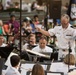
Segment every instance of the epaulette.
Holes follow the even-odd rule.
[[[69,26],[72,28],[74,28],[74,26]]]

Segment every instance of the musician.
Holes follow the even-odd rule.
[[[40,40],[39,41],[39,45],[33,48],[32,50],[38,52],[52,52],[52,48],[51,48],[45,45],[47,45],[47,40],[45,36],[41,36]]]
[[[64,58],[63,62],[53,62],[51,65],[50,71],[55,72],[63,72],[65,74],[63,75],[68,75],[68,71],[74,68],[75,68],[75,58],[73,54],[69,54],[71,55],[67,54]],[[68,67],[69,64],[69,69]],[[69,59],[68,60],[68,58],[69,58]]]
[[[21,59],[30,60],[32,60],[31,56],[26,52],[26,49],[32,50],[33,47],[36,46],[36,41],[35,34],[31,34],[29,35],[27,40],[29,41],[22,46]]]
[[[45,75],[43,67],[39,64],[35,64],[32,69],[32,75]]]
[[[69,24],[70,19],[68,15],[67,14],[63,14],[61,17],[61,26],[56,26],[52,29],[50,29],[47,31],[44,30],[37,27],[36,27],[38,31],[47,36],[51,36],[55,35],[57,38],[58,45],[59,51],[59,56],[57,57],[62,58],[63,58],[64,55],[65,57],[67,53],[68,55],[69,49],[68,51],[69,47],[70,44],[70,46],[72,51],[70,52],[75,55],[75,39],[73,38],[76,38],[76,29],[72,28],[70,22]],[[69,44],[67,43],[70,42]]]
[[[34,45],[35,47],[36,43],[36,39],[35,34],[30,34],[28,37],[28,43],[25,43],[22,48],[23,52],[25,49],[32,49]]]
[[[21,75],[18,71],[18,70],[20,63],[20,57],[16,55],[12,55],[10,59],[11,65],[11,66],[8,70],[5,75]]]

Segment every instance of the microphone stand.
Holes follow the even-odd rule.
[[[69,49],[68,57],[68,71],[69,73],[70,65],[70,59],[71,61],[70,56],[71,51],[72,52],[70,44],[70,42],[68,42],[69,46],[69,47],[68,51]]]

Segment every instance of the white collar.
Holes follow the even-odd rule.
[[[12,69],[16,72],[18,72],[18,69],[14,67],[11,66]]]
[[[65,30],[69,28],[71,27],[69,26],[72,26],[70,23],[67,28]],[[62,25],[61,24],[60,29],[63,29]]]

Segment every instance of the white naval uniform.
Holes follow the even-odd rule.
[[[6,75],[21,75],[17,69],[13,67],[10,67],[5,74]]]
[[[38,46],[40,45],[37,46],[32,49],[32,51],[39,52],[52,52],[52,48],[51,48],[47,46],[46,45],[44,49],[42,49]]]
[[[59,58],[61,58],[67,54],[68,54],[69,44],[70,41],[70,46],[72,50],[72,52],[71,53],[75,55],[75,39],[74,39],[76,36],[76,29],[71,28],[71,27],[70,23],[67,29],[63,29],[62,26],[57,26],[53,28],[55,29],[49,29],[48,31],[51,36],[55,35],[57,39],[58,43],[59,53]],[[68,51],[63,51],[63,49],[67,50]]]

